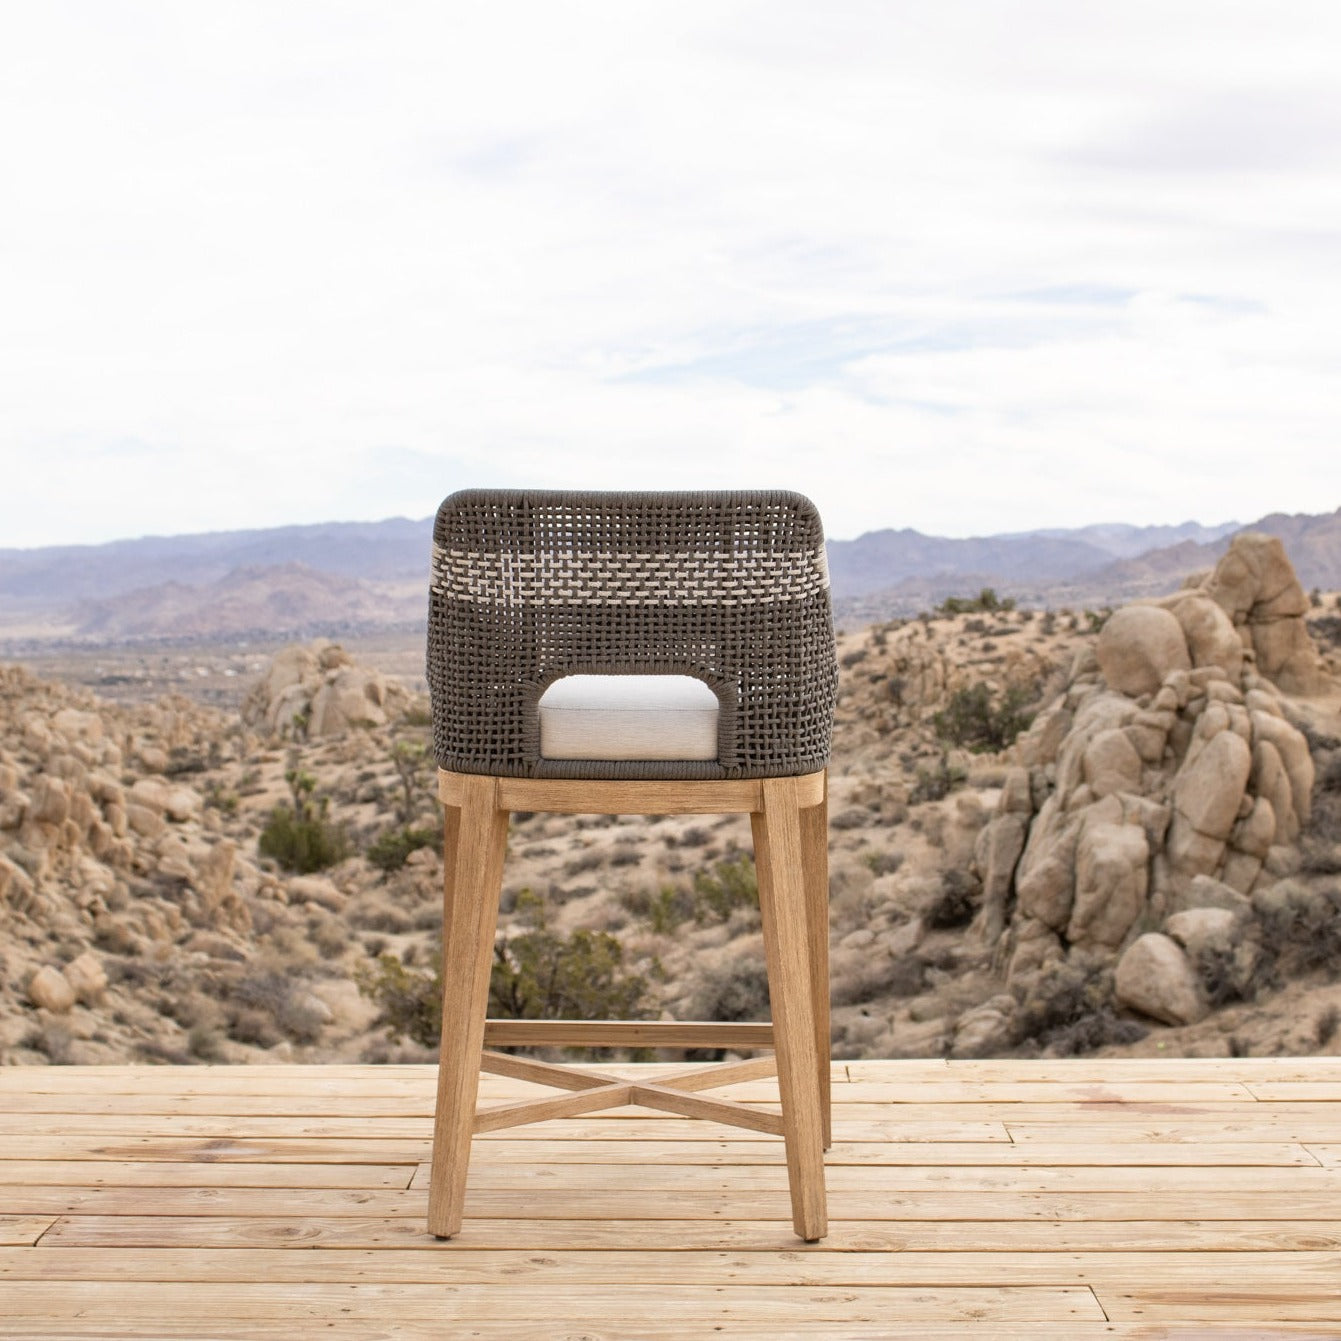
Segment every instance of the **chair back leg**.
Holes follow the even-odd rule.
[[[823,1145],[826,1152],[832,1145],[831,1096],[831,1018],[829,961],[830,941],[829,909],[827,777],[825,795],[819,804],[801,809],[801,833],[806,905],[808,956],[810,967],[823,1131]]]
[[[795,1233],[805,1241],[816,1241],[828,1232],[823,1163],[824,1133],[816,1008],[817,987],[811,975],[809,904],[803,846],[799,784],[791,777],[763,780],[763,810],[751,814],[783,1119],[783,1127]]]

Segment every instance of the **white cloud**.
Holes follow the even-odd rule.
[[[1331,3],[1143,3],[794,3],[201,4],[70,1],[12,11],[0,36],[0,117],[9,201],[0,215],[1,545],[428,511],[461,483],[674,487],[785,483],[816,496],[835,535],[888,524],[956,534],[1105,520],[1174,521],[1336,507],[1333,449],[1338,416],[1341,99],[1332,86],[1341,12]]]

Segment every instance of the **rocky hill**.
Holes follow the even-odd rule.
[[[832,784],[832,910],[835,1049],[839,1056],[1032,1054],[1045,1051],[1336,1052],[1341,1045],[1341,603],[1305,595],[1277,544],[1241,540],[1202,584],[1122,611],[1035,612],[986,604],[845,633]],[[257,680],[241,714],[171,696],[150,705],[118,705],[10,667],[0,677],[0,1062],[423,1059],[441,907],[425,700],[326,643],[284,651]],[[509,845],[499,991],[520,1010],[533,1010],[536,966],[569,994],[568,1007],[741,1019],[767,1010],[744,818],[517,816]]]
[[[80,602],[71,615],[74,636],[112,641],[140,639],[213,639],[232,636],[272,636],[276,628],[292,635],[330,634],[371,625],[421,622],[428,602],[420,581],[376,584],[347,575],[318,570],[304,563],[292,562],[280,565],[244,567],[232,570],[213,582],[195,586],[175,580],[96,601]]]
[[[360,631],[422,624],[431,518],[349,523],[123,541],[105,545],[0,551],[0,638],[28,652],[33,642],[59,640],[90,645],[139,641],[176,641],[236,636],[349,636]],[[1033,607],[1106,604],[1165,590],[1190,570],[1213,565],[1238,527],[1234,522],[1208,527],[1189,522],[1176,527],[1111,525],[954,539],[886,528],[850,540],[830,539],[829,555],[837,619],[848,627],[919,613],[954,594],[991,587]],[[1290,548],[1306,587],[1341,587],[1341,516],[1264,518],[1255,528],[1281,537]]]

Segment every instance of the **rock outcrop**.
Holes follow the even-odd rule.
[[[356,664],[343,648],[324,639],[309,644],[288,646],[276,655],[243,705],[242,714],[245,722],[274,736],[302,739],[341,735],[352,728],[382,726],[400,716],[410,704],[410,695],[402,685],[379,671]]]
[[[1105,622],[1091,656],[1079,656],[1064,694],[1040,713],[1016,747],[1017,762],[976,850],[985,896],[977,930],[1006,966],[1008,982],[1022,990],[1046,965],[1083,954],[1117,961],[1114,987],[1117,1003],[1167,1023],[1191,1023],[1208,1010],[1198,986],[1197,965],[1213,948],[1231,955],[1251,898],[1293,870],[1294,844],[1309,816],[1315,771],[1307,740],[1288,718],[1283,692],[1309,692],[1320,684],[1317,657],[1302,620],[1308,603],[1278,541],[1261,535],[1238,536],[1218,567],[1200,583],[1162,600],[1120,608]]]

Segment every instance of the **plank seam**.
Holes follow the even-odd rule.
[[[1094,1300],[1096,1306],[1102,1314],[1105,1322],[1111,1322],[1112,1320],[1102,1300],[1099,1296],[1093,1282],[1088,1282],[1086,1286]]]

